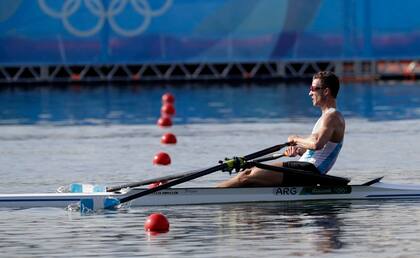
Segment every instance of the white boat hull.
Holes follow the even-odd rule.
[[[133,200],[130,204],[132,207],[147,206],[180,205],[214,204],[233,203],[264,202],[310,201],[311,200],[360,200],[383,199],[420,199],[420,186],[398,185],[393,185],[379,182],[369,186],[359,185],[355,185],[328,187],[275,187],[253,188],[175,188],[164,190]],[[135,188],[123,193],[50,193],[28,194],[0,194],[0,207],[17,208],[48,207],[55,207],[64,208],[69,205],[77,203],[83,199],[94,199],[95,201],[102,200],[108,197],[121,198],[136,192],[145,190]]]

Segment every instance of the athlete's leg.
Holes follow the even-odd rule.
[[[261,187],[277,186],[281,185],[283,181],[283,172],[278,172],[260,169],[261,168],[252,167],[254,168],[244,170],[234,177],[230,179],[219,184],[217,187],[252,187],[263,186]],[[283,166],[283,162],[276,162],[271,165],[278,166]]]

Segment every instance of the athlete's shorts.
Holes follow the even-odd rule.
[[[318,179],[313,177],[308,177],[300,175],[292,174],[286,172],[284,173],[283,174],[283,181],[282,186],[306,186],[317,185],[318,181]],[[319,175],[321,174],[317,168],[311,163],[307,162],[295,161],[289,161],[287,162],[283,162],[283,167],[307,172],[310,173],[308,174],[313,173]]]

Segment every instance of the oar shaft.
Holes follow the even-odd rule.
[[[111,192],[118,191],[124,188],[131,188],[145,185],[161,181],[167,181],[175,179],[189,175],[197,172],[199,170],[196,170],[192,171],[181,173],[155,178],[153,178],[137,182],[129,183],[116,186],[111,186],[106,188],[107,192]]]
[[[268,148],[262,150],[248,155],[244,156],[244,158],[246,161],[254,159],[260,157],[264,155],[278,151],[285,147],[290,145],[290,143],[286,143],[282,144],[276,145],[275,146]]]

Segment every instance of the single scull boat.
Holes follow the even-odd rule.
[[[377,179],[362,185],[317,186],[260,187],[252,188],[174,188],[162,190],[130,201],[128,205],[133,207],[146,206],[179,205],[215,204],[232,203],[271,202],[307,201],[314,200],[355,200],[400,199],[420,199],[420,186],[408,185],[401,185],[384,183]],[[0,207],[28,208],[35,207],[57,207],[64,208],[78,202],[91,199],[97,202],[103,202],[108,198],[112,198],[121,199],[127,196],[147,190],[139,188],[131,188],[116,192],[78,193],[44,193],[22,194],[0,194]]]
[[[276,154],[262,157],[290,145],[290,142],[270,147],[242,157],[236,157],[219,162],[219,165],[196,171],[192,171],[180,174],[117,186],[104,188],[100,191],[86,192],[81,188],[82,192],[56,193],[10,194],[0,194],[0,207],[28,208],[35,207],[78,207],[82,212],[103,209],[114,209],[124,205],[137,206],[211,204],[262,202],[276,202],[322,200],[360,200],[383,199],[420,199],[420,186],[401,185],[382,183],[380,178],[375,179],[361,185],[349,185],[350,180],[345,178],[277,167],[261,163],[265,161],[271,160],[284,156]],[[230,173],[234,170],[239,171],[252,166],[256,166],[265,169],[285,173],[290,177],[295,179],[293,185],[285,185],[278,187],[231,188],[170,188],[182,183],[219,171],[226,171]],[[143,185],[161,180],[166,181],[162,184],[148,189],[137,188]]]

